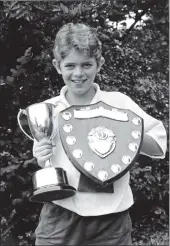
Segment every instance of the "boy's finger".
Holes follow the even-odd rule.
[[[38,158],[51,154],[52,156],[52,150],[50,149],[46,149],[44,150],[40,151],[42,152],[36,152],[37,158]]]
[[[47,149],[52,151],[52,145],[44,145],[42,146],[37,146],[35,149],[35,153],[37,153],[43,151]]]
[[[52,154],[48,154],[48,155],[38,158],[39,163],[40,162],[44,162],[44,163],[52,157]]]
[[[37,145],[48,144],[52,144],[52,140],[51,140],[48,138],[45,138],[41,139],[38,143],[37,141]]]

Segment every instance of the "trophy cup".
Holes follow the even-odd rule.
[[[45,164],[44,168],[39,170],[34,173],[32,178],[33,184],[33,193],[30,198],[31,201],[36,202],[44,202],[63,199],[73,196],[76,192],[75,188],[69,185],[68,182],[66,172],[63,168],[55,168],[51,166],[50,159]],[[20,109],[17,117],[18,123],[21,129],[27,137],[34,141],[34,139],[38,141],[46,137],[50,139],[54,138],[58,132],[58,128],[57,123],[53,125],[53,113],[56,106],[52,104],[48,103],[36,103],[29,106],[25,109]],[[26,126],[29,130],[33,137],[32,137],[22,128]],[[22,115],[22,120],[21,118]]]

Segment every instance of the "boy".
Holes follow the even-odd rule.
[[[44,204],[41,212],[39,224],[36,230],[36,245],[131,245],[131,222],[128,211],[133,204],[133,198],[129,182],[129,171],[113,184],[113,192],[106,192],[94,191],[87,182],[84,183],[80,181],[80,172],[75,168],[66,155],[61,143],[59,134],[52,140],[44,139],[39,142],[35,141],[33,151],[34,155],[37,159],[39,165],[43,168],[47,160],[51,158],[52,165],[55,167],[61,167],[66,170],[68,178],[69,184],[77,189],[76,195],[65,199]],[[101,91],[98,85],[94,83],[95,77],[104,63],[104,59],[101,54],[101,43],[97,37],[95,30],[83,24],[77,24],[69,23],[61,28],[57,34],[54,47],[54,57],[53,64],[59,74],[61,74],[66,86],[62,88],[59,96],[45,101],[54,104],[60,101],[56,114],[56,118],[59,111],[72,105],[87,105],[102,101],[114,107],[118,108],[129,109],[144,119],[144,136],[142,148],[140,153],[155,158],[164,158],[166,150],[166,130],[161,122],[148,115],[134,102],[127,96],[118,92],[107,92]]]

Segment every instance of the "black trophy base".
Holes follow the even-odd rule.
[[[34,191],[32,196],[28,199],[31,200],[29,201],[42,203],[44,202],[48,202],[56,200],[60,200],[63,199],[68,198],[76,194],[76,189],[71,186],[67,185],[61,185],[63,186],[57,185],[52,185],[54,186],[49,186],[43,187],[39,189]]]

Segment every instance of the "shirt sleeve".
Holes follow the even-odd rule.
[[[140,108],[131,98],[127,96],[127,100],[126,102],[128,107],[126,107],[141,117],[144,121],[144,134],[146,134],[153,138],[159,146],[161,149],[163,153],[161,156],[157,156],[149,155],[143,152],[141,152],[141,154],[154,158],[164,159],[165,157],[167,146],[167,134],[164,126],[162,122],[149,115]]]

